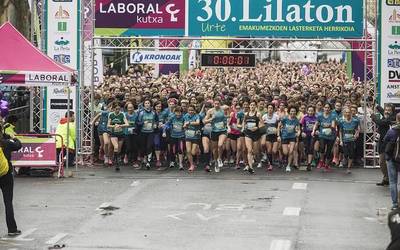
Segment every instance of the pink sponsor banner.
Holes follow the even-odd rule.
[[[29,167],[42,166],[56,166],[56,142],[54,137],[50,138],[23,137],[19,137],[22,144],[22,148],[18,151],[12,153],[12,162],[13,166],[18,167],[24,167],[31,166]]]
[[[173,36],[183,36],[185,33],[185,0],[96,0],[95,13],[95,33],[99,36],[160,36],[164,35]]]

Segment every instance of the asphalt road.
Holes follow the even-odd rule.
[[[355,169],[351,175],[346,175],[343,169],[337,169],[332,173],[298,171],[288,174],[278,170],[271,173],[256,168],[255,176],[232,169],[224,169],[220,174],[198,171],[193,174],[171,170],[162,172],[141,170],[137,171],[125,168],[119,174],[110,169],[81,169],[74,173],[74,177],[64,179],[21,177],[15,178],[15,206],[17,223],[23,232],[21,236],[11,239],[4,236],[0,239],[0,249],[48,249],[52,246],[65,244],[65,249],[212,249],[322,250],[376,250],[385,249],[390,237],[385,215],[390,205],[388,188],[377,187],[374,183],[380,179],[380,170]],[[4,209],[1,203],[1,221],[3,236],[7,232],[4,220]],[[115,210],[100,209],[112,206]]]

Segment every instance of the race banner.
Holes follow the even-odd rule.
[[[189,1],[188,12],[188,36],[223,36],[280,37],[315,38],[361,38],[363,34],[363,0],[356,0],[352,1],[346,0],[271,0],[267,1],[263,0],[197,0],[193,1]]]
[[[95,35],[102,36],[158,36],[162,35],[177,36],[183,36],[185,33],[185,0],[97,0],[95,14]]]
[[[54,137],[49,138],[45,138],[29,137],[22,136],[17,138],[22,142],[22,147],[19,151],[12,152],[12,164],[14,167],[27,166],[56,166],[56,141]]]
[[[51,86],[69,85],[71,81],[71,75],[67,73],[37,72],[4,72],[0,71],[0,84],[8,84],[26,86],[32,85],[33,86],[46,86],[53,85]]]
[[[183,52],[181,51],[168,51],[164,50],[156,51],[146,51],[138,50],[136,51],[131,51],[130,58],[130,62],[133,64],[182,64],[183,62]]]
[[[381,105],[388,103],[393,103],[395,104],[400,103],[400,30],[400,2],[391,0],[381,0],[381,16],[380,25],[381,23],[380,32],[380,61],[379,65],[380,79],[379,83],[380,87],[380,101]]]

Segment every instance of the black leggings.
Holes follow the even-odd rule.
[[[17,228],[16,222],[14,217],[13,202],[13,184],[14,186],[12,171],[10,170],[7,174],[1,177],[0,178],[0,187],[2,191],[3,195],[3,199],[5,208],[6,220],[8,231],[9,232],[14,232],[18,229]],[[9,163],[11,170],[13,167]]]
[[[128,157],[129,161],[135,160],[135,161],[137,160],[138,152],[138,143],[139,143],[138,139],[139,139],[138,135],[133,134],[125,137],[124,143],[125,147],[125,152]]]
[[[154,134],[152,133],[141,133],[139,137],[139,147],[141,155],[144,156],[151,154],[153,150],[154,138]]]
[[[332,140],[320,138],[319,140],[320,144],[320,151],[318,151],[322,154],[325,154],[325,160],[330,159],[331,159],[333,146],[335,141],[334,139]]]

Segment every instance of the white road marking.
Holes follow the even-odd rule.
[[[374,222],[378,221],[378,219],[373,217],[364,217],[365,220],[370,221],[374,221]]]
[[[212,205],[211,204],[203,203],[189,203],[185,205],[183,209],[188,209],[189,207],[196,206],[202,206],[203,208],[201,209],[206,210],[207,210],[211,209]]]
[[[271,250],[290,250],[291,245],[291,241],[289,240],[274,240],[271,242],[270,249]]]
[[[213,216],[207,217],[199,213],[197,213],[195,214],[199,217],[198,218],[204,221],[209,221],[211,219],[220,217],[221,215],[218,214]]]
[[[244,222],[253,223],[257,221],[254,219],[249,219],[248,220],[247,215],[242,215],[238,218],[236,218],[229,221],[236,222],[241,222],[246,223]]]
[[[129,186],[134,187],[139,186],[140,182],[141,181],[133,181],[133,183]]]
[[[291,241],[289,240],[274,240],[271,242],[270,249],[271,250],[290,250],[291,245]]]
[[[219,204],[216,208],[215,210],[230,211],[243,211],[246,206],[245,204]]]
[[[186,214],[187,213],[178,213],[180,214],[167,215],[166,217],[172,218],[178,220],[182,221],[183,219],[178,217],[178,216]]]
[[[286,216],[299,216],[300,214],[301,208],[297,207],[286,207],[283,212],[283,215]]]
[[[98,211],[102,211],[104,209],[101,209],[107,207],[111,206],[111,203],[110,203],[104,202],[106,203],[102,203],[99,207],[94,210]]]
[[[307,183],[294,183],[292,187],[292,189],[299,190],[306,190],[307,188]]]
[[[68,235],[69,234],[64,233],[60,233],[56,235],[47,241],[46,244],[50,245],[54,245],[55,244]]]

